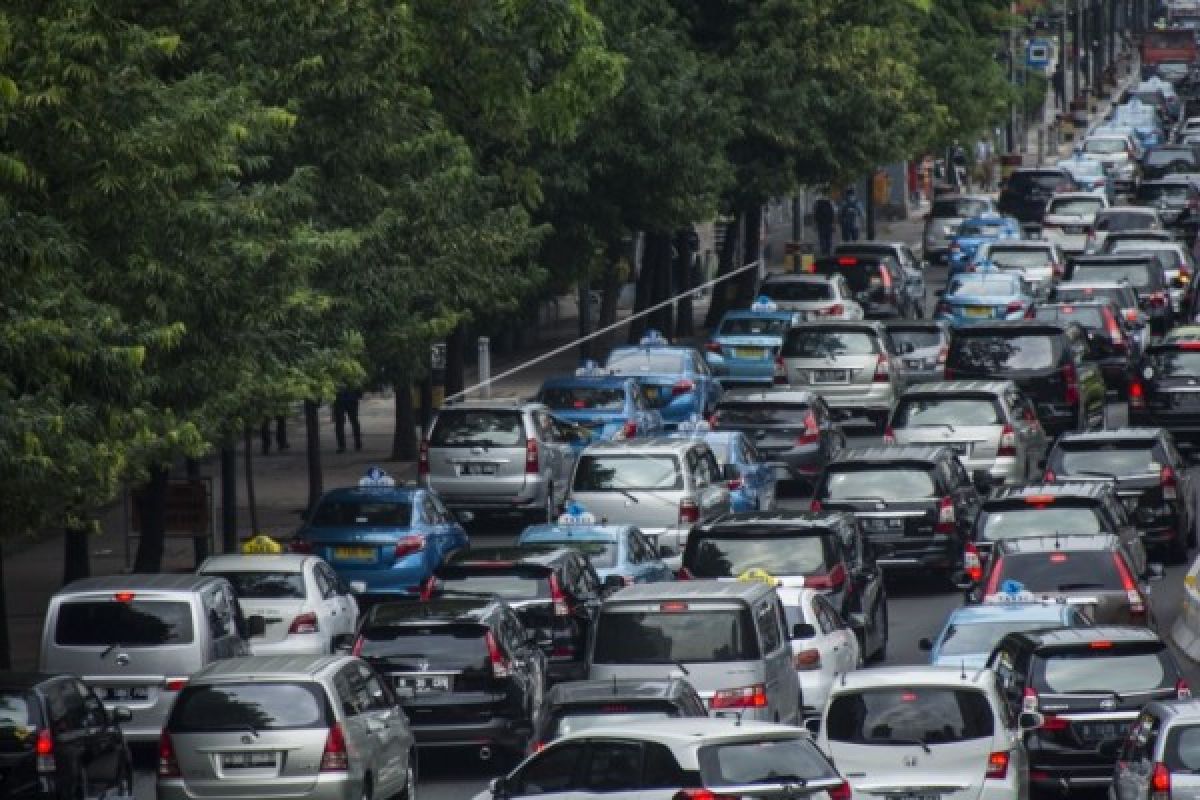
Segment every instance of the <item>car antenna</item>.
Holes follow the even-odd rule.
[[[960,661],[960,679],[966,680],[967,676],[965,670],[965,658]]]
[[[618,695],[618,688],[617,677],[615,672],[612,677],[612,694],[614,697]]]

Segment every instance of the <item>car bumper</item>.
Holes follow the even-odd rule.
[[[520,485],[514,485],[510,492],[500,492],[484,494],[473,492],[457,490],[453,481],[436,480],[424,482],[426,486],[437,491],[444,504],[451,510],[459,510],[491,512],[517,511],[540,508],[544,505],[546,484],[538,475],[523,480]]]
[[[267,798],[287,798],[291,800],[360,800],[363,796],[362,778],[349,773],[319,773],[315,779],[309,774],[298,779],[276,779],[269,781],[210,781],[193,788],[184,780],[159,780],[156,785],[156,800],[263,800]]]
[[[444,748],[470,746],[477,747],[487,746],[498,747],[514,752],[524,753],[532,730],[528,721],[493,717],[487,721],[467,724],[411,725],[412,733],[419,748]]]
[[[317,655],[328,654],[331,650],[329,639],[318,634],[290,635],[281,641],[268,643],[256,642],[253,638],[247,642],[251,655],[258,656],[291,655]]]
[[[949,536],[942,539],[916,538],[897,541],[882,540],[868,534],[867,538],[872,542],[878,564],[889,571],[901,571],[935,569],[944,570],[957,568],[962,555],[962,543],[957,537]]]

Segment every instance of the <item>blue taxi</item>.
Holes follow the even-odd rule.
[[[1034,292],[1028,281],[1015,272],[993,272],[964,273],[951,277],[947,290],[939,293],[939,301],[935,309],[934,319],[948,322],[955,326],[964,326],[979,322],[1022,319],[1035,302]]]
[[[399,485],[383,470],[372,466],[355,487],[337,488],[324,493],[290,543],[292,552],[313,554],[324,558],[355,593],[376,595],[416,594],[420,586],[451,553],[469,547],[468,537],[458,518],[443,505],[436,492],[426,488]]]
[[[617,440],[657,434],[662,431],[662,417],[659,411],[649,407],[637,382],[632,378],[608,373],[590,361],[570,376],[557,376],[546,379],[536,398],[551,409],[555,416],[586,428],[593,436],[593,440]]]
[[[1020,223],[1015,218],[992,212],[962,221],[951,241],[949,255],[950,276],[965,271],[973,259],[977,249],[985,243],[1009,239],[1022,239]]]
[[[776,365],[784,339],[795,322],[795,312],[782,311],[766,297],[759,297],[749,310],[728,311],[720,321],[712,338],[706,345],[706,350],[723,358],[725,366],[721,381],[724,388],[736,384],[773,386],[777,378],[786,383],[786,377]]]
[[[517,542],[518,547],[567,547],[578,551],[587,557],[601,581],[607,581],[610,576],[618,576],[624,585],[674,580],[674,573],[663,561],[653,544],[638,528],[628,525],[614,525],[597,522],[596,518],[577,504],[571,504],[553,525],[540,524],[527,527],[519,536]]]
[[[634,378],[638,383],[648,406],[660,412],[665,430],[671,430],[694,415],[706,416],[716,408],[722,393],[722,386],[713,371],[714,367],[724,370],[724,360],[712,352],[704,356],[694,347],[674,346],[657,331],[650,330],[638,345],[614,348],[609,355],[604,366],[610,373]]]
[[[681,424],[676,432],[668,438],[703,438],[721,466],[724,478],[730,491],[732,512],[767,511],[775,507],[778,477],[775,466],[765,461],[745,433],[740,431],[713,430],[708,422],[701,420],[691,420]]]

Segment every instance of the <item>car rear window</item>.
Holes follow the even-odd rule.
[[[328,726],[327,706],[321,686],[308,682],[256,682],[187,686],[174,703],[167,729],[179,733],[231,731],[252,733],[258,731],[319,728]]]
[[[1060,335],[1049,333],[1017,333],[1011,334],[961,335],[954,340],[949,351],[947,363],[949,367],[999,376],[1006,376],[1014,372],[1051,369],[1058,363],[1061,353]]]
[[[955,279],[951,281],[946,293],[948,295],[958,295],[970,297],[1007,297],[1014,296],[1017,290],[1012,281],[1003,277],[996,279]]]
[[[1186,204],[1189,194],[1187,185],[1183,184],[1143,184],[1137,191],[1136,201],[1141,204],[1155,204],[1163,201],[1173,204]]]
[[[1105,328],[1106,322],[1102,311],[1099,307],[1091,306],[1040,306],[1035,306],[1035,318],[1039,320],[1069,322],[1075,322],[1087,329],[1100,330]]]
[[[1144,241],[1134,241],[1118,242],[1114,244],[1113,253],[1128,253],[1151,254],[1160,261],[1164,269],[1171,270],[1179,269],[1183,261],[1181,253],[1174,249],[1162,247],[1160,242],[1149,245]]]
[[[348,527],[407,526],[411,524],[412,508],[410,503],[398,501],[367,501],[352,499],[328,498],[320,502],[309,525],[316,528],[327,527]]]
[[[678,610],[636,611],[617,608],[604,610],[597,620],[592,662],[599,664],[652,664],[703,663],[757,660],[761,657],[756,630],[748,609],[705,608],[684,602],[662,601],[660,608]]]
[[[625,390],[619,387],[547,387],[542,390],[538,399],[550,408],[557,410],[584,410],[623,411],[625,404]]]
[[[991,246],[987,252],[987,258],[994,264],[1000,267],[1019,268],[1034,267],[1032,268],[1052,266],[1053,261],[1050,250],[1038,248],[1008,248],[1000,246]]]
[[[822,497],[829,500],[869,500],[902,501],[933,497],[937,492],[932,467],[924,467],[897,465],[890,467],[862,467],[847,469],[829,469],[823,482]]]
[[[810,411],[810,406],[801,404],[722,402],[717,409],[717,426],[741,426],[764,427],[803,425]]]
[[[829,282],[822,280],[807,280],[805,281],[790,281],[768,282],[760,289],[762,294],[776,301],[791,302],[811,302],[828,300],[834,298],[833,288]]]
[[[828,535],[790,536],[756,536],[750,535],[714,536],[692,533],[688,540],[683,563],[696,578],[736,577],[750,570],[759,569],[778,575],[805,575],[826,572],[837,556]]]
[[[1122,231],[1154,228],[1158,228],[1157,215],[1127,211],[1102,211],[1097,213],[1094,225],[1098,231]]]
[[[668,351],[649,351],[648,350],[622,350],[611,353],[606,364],[607,368],[619,374],[631,375],[661,373],[679,374],[686,370],[685,353]]]
[[[461,592],[466,595],[495,596],[505,600],[514,601],[550,598],[549,571],[538,567],[497,563],[493,564],[462,566],[443,566],[437,570],[437,583],[445,593]]]
[[[795,738],[782,739],[773,738],[754,741],[737,741],[703,746],[696,752],[702,780],[706,788],[743,787],[758,784],[801,784],[810,781],[840,780],[833,767],[809,739]]]
[[[967,218],[976,216],[987,210],[988,206],[984,201],[972,199],[952,199],[950,200],[937,200],[933,203],[930,214],[931,218]]]
[[[1085,141],[1084,147],[1084,151],[1089,153],[1104,154],[1122,153],[1126,151],[1127,144],[1124,139],[1116,138],[1090,138]]]
[[[784,343],[783,352],[784,357],[805,358],[835,359],[842,356],[871,355],[881,352],[875,335],[866,331],[801,328],[791,330]]]
[[[1093,215],[1105,207],[1101,199],[1079,198],[1052,198],[1047,207],[1047,215],[1071,215],[1084,216]]]
[[[228,580],[239,598],[252,599],[302,599],[306,597],[304,575],[298,572],[264,571],[231,571],[211,574],[218,574]]]
[[[573,487],[577,491],[667,490],[680,490],[684,488],[679,459],[675,455],[661,454],[633,454],[629,455],[585,454],[580,459],[575,473]]]
[[[1044,592],[1048,593],[1093,590],[1122,590],[1124,586],[1113,553],[1108,551],[1056,551],[1005,554],[997,565],[999,576],[997,585],[1006,580],[1016,580],[1032,592]]]
[[[1084,302],[1110,300],[1116,304],[1118,308],[1129,309],[1134,308],[1137,304],[1136,296],[1131,288],[1074,286],[1060,285],[1051,291],[1051,299],[1058,302]]]
[[[998,399],[989,396],[961,397],[935,396],[904,397],[898,405],[893,420],[893,427],[932,427],[947,428],[952,431],[958,426],[988,426],[1001,424],[1003,414]]]
[[[574,706],[555,711],[550,727],[551,739],[599,727],[629,727],[634,728],[644,721],[668,719],[681,716],[678,709],[668,701],[639,701],[617,700],[612,703],[602,703]]]
[[[617,559],[617,547],[615,543],[607,541],[572,539],[557,540],[539,539],[528,546],[539,548],[564,548],[573,550],[580,553],[586,557],[593,567],[598,569],[615,567]]]
[[[522,413],[515,411],[472,410],[439,410],[429,438],[429,445],[435,447],[524,447],[525,437]]]
[[[737,317],[723,319],[717,335],[722,336],[783,336],[790,327],[790,320],[776,317]],[[832,291],[827,284],[802,284],[808,286],[816,286],[824,290],[824,294],[810,299],[824,299],[832,296]]]
[[[1189,377],[1200,376],[1200,351],[1176,349],[1168,345],[1151,351],[1150,364],[1155,372],[1164,377]]]
[[[1091,444],[1062,442],[1051,457],[1050,467],[1056,474],[1107,477],[1159,474],[1162,464],[1153,441],[1135,440],[1123,442],[1106,442],[1102,444]]]
[[[63,603],[59,608],[55,629],[56,644],[67,646],[107,646],[118,644],[123,647],[152,647],[187,644],[193,640],[192,612],[189,603],[133,599],[127,603],[114,600],[76,601]]]
[[[1065,176],[1057,172],[1014,172],[1008,182],[1008,187],[1017,190],[1024,190],[1035,186],[1043,189],[1054,190],[1067,181]]]
[[[1041,630],[1060,627],[1064,624],[1058,620],[1031,620],[1007,619],[1000,621],[974,622],[965,624],[959,623],[950,623],[947,627],[939,648],[939,656],[949,656],[990,653],[1003,637],[1010,633]]]
[[[1168,737],[1164,747],[1163,760],[1170,771],[1184,771],[1196,773],[1200,773],[1200,725],[1172,725],[1169,730]]]
[[[872,689],[838,695],[832,700],[827,713],[828,738],[833,741],[860,744],[910,746],[916,742],[928,745],[945,744],[990,737],[994,730],[994,713],[984,692],[971,689],[920,686]]]
[[[889,334],[898,347],[902,348],[906,344],[911,344],[915,350],[928,349],[941,346],[948,339],[939,330],[933,329],[924,330],[912,329],[890,329]]]
[[[394,660],[411,659],[415,662],[425,662],[433,670],[476,668],[488,662],[488,652],[485,636],[488,630],[487,626],[472,624],[425,624],[375,625],[369,619],[360,632],[358,654],[365,659],[384,658]]]
[[[1158,643],[1118,644],[1101,640],[1096,646],[1044,652],[1035,659],[1032,680],[1038,690],[1054,693],[1121,693],[1151,690],[1173,685],[1177,676],[1163,645]]]
[[[1088,506],[1056,504],[1052,506],[1038,505],[1023,505],[1006,508],[984,508],[977,519],[976,528],[981,539],[991,541],[1057,533],[1064,534],[1093,534],[1105,532],[1104,527],[1095,510]]]
[[[1143,261],[1121,263],[1079,263],[1075,265],[1072,277],[1076,279],[1110,282],[1125,281],[1136,289],[1145,289],[1152,288],[1157,282],[1153,280],[1151,265]],[[1161,266],[1154,271],[1161,275]]]
[[[963,237],[997,237],[1004,231],[1004,227],[1000,222],[990,223],[964,222],[959,228],[957,235]]]
[[[1153,149],[1145,155],[1144,164],[1148,166],[1166,166],[1178,163],[1182,166],[1196,165],[1196,155],[1189,149],[1161,149]],[[1139,189],[1139,199],[1141,194]],[[1189,171],[1185,169],[1180,171]]]
[[[853,256],[843,256],[835,259],[823,260],[816,263],[816,271],[822,274],[840,274],[844,276],[850,289],[856,292],[862,292],[882,285],[883,280],[882,274],[886,269],[876,260],[861,260]]]
[[[32,736],[33,731],[43,724],[36,699],[29,692],[19,689],[0,689],[0,753],[12,753],[29,751],[33,749],[36,737]]]

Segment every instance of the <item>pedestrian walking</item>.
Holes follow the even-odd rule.
[[[847,189],[838,215],[841,229],[841,238],[845,243],[859,240],[862,221],[864,216],[862,208],[858,201],[855,188],[851,187]]]
[[[346,449],[345,425],[348,419],[354,438],[356,451],[362,451],[362,440],[359,416],[359,405],[362,395],[362,390],[343,389],[337,392],[333,405],[333,417],[338,453],[344,453]]]
[[[960,192],[969,191],[966,150],[956,138],[952,145],[950,153],[950,161],[952,173],[952,180],[956,190]]]
[[[1056,108],[1060,110],[1065,110],[1066,106],[1065,95],[1065,71],[1061,62],[1053,73],[1052,80]]]
[[[278,415],[273,418],[275,423],[275,439],[277,448],[280,452],[287,451],[289,447],[286,429],[286,415]],[[272,418],[268,417],[262,423],[260,432],[261,442],[261,451],[263,455],[269,455],[271,440],[271,428]]]
[[[975,163],[977,183],[983,191],[990,191],[992,187],[993,165],[993,153],[991,144],[986,138],[982,138],[977,141],[975,151]]]
[[[836,212],[832,202],[826,193],[821,193],[814,206],[813,217],[818,236],[820,255],[829,255],[832,251],[832,243]]]
[[[917,160],[913,159],[908,162],[907,169],[907,185],[911,204],[915,207],[920,205],[921,198],[920,193],[920,186],[919,169]]]

